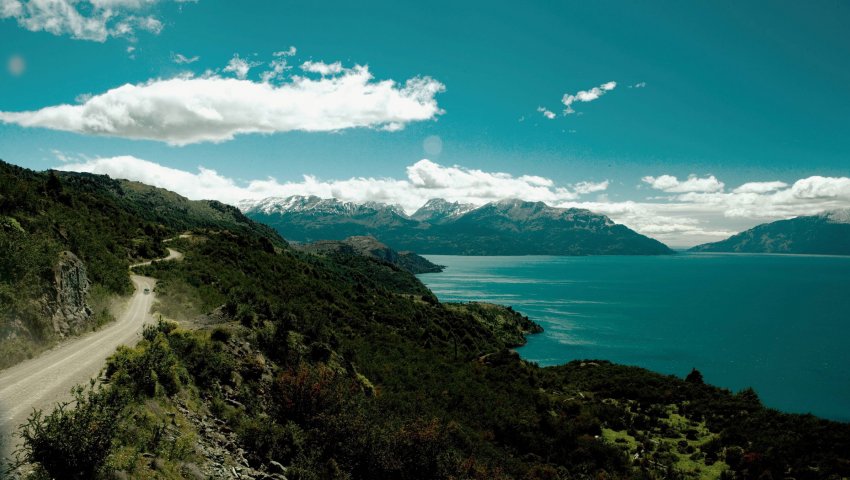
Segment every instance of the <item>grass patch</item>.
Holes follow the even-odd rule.
[[[158,281],[155,289],[157,295],[155,304],[152,309],[156,314],[160,314],[166,318],[180,322],[186,322],[192,320],[202,313],[200,306],[203,303],[198,294],[198,290],[182,279],[174,278],[167,281],[162,280]]]
[[[686,479],[703,480],[715,480],[720,478],[722,473],[730,468],[722,461],[707,460],[707,455],[702,448],[717,439],[718,435],[710,431],[704,422],[697,422],[679,413],[679,407],[675,405],[668,405],[660,410],[664,413],[655,417],[658,423],[653,428],[637,431],[603,428],[601,438],[607,443],[623,449],[635,463],[658,469],[662,465],[669,465]],[[613,399],[606,399],[605,403],[623,408],[630,414],[634,414],[632,402],[621,403]]]
[[[606,442],[626,448],[629,452],[633,452],[637,451],[639,445],[635,438],[627,433],[626,431],[617,431],[607,428],[602,428],[602,437]]]

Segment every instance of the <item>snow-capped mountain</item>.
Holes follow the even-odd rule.
[[[352,216],[371,212],[388,210],[400,216],[407,217],[402,207],[398,205],[389,205],[376,202],[357,203],[351,202],[344,202],[334,198],[324,199],[317,196],[306,196],[296,195],[287,197],[270,197],[259,200],[244,200],[239,203],[238,208],[246,213],[280,214],[287,213],[304,213],[308,212]]]
[[[453,218],[457,217],[477,208],[474,204],[464,204],[457,202],[450,202],[441,198],[435,198],[429,200],[413,214],[409,217],[415,220],[432,223],[438,223]]]
[[[246,216],[274,228],[289,241],[312,242],[320,240],[340,240],[354,236],[371,235],[396,250],[409,250],[426,254],[500,255],[552,254],[557,255],[630,254],[668,254],[673,252],[661,243],[613,222],[608,217],[581,209],[567,209],[551,207],[542,202],[531,202],[515,199],[502,200],[477,207],[439,199],[431,199],[413,215],[407,216],[400,207],[373,202],[362,204],[314,197],[271,198],[253,202],[242,202],[240,206]]]

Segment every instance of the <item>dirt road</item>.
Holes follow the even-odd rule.
[[[155,279],[132,274],[130,278],[136,290],[124,309],[114,322],[97,331],[67,340],[47,352],[0,372],[0,445],[0,457],[7,458],[17,443],[17,438],[12,436],[18,425],[24,423],[33,409],[43,409],[48,413],[57,402],[71,400],[70,389],[77,384],[87,384],[90,378],[97,376],[104,365],[106,358],[112,354],[119,345],[132,345],[139,341],[143,324],[153,321],[150,311],[155,298],[154,291]],[[161,260],[180,260],[183,254],[169,248],[169,255]],[[152,262],[145,262],[134,266],[146,265]]]

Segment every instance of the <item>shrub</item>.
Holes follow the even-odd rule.
[[[112,439],[115,433],[118,418],[126,403],[113,389],[85,390],[79,387],[74,390],[74,402],[60,404],[53,412],[46,416],[40,411],[35,411],[19,431],[23,441],[19,457],[22,462],[36,464],[52,478],[91,479],[98,473],[110,451]]]

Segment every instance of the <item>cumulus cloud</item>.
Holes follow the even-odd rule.
[[[792,195],[796,198],[805,199],[833,198],[850,199],[850,178],[842,177],[831,177],[813,176],[808,178],[799,180],[793,184],[790,190]]]
[[[325,76],[330,75],[335,75],[341,73],[343,69],[341,62],[327,63],[322,62],[306,61],[301,65],[301,69],[306,72],[315,73]]]
[[[586,91],[580,91],[574,94],[563,94],[562,101],[565,107],[564,114],[569,114],[576,113],[572,106],[576,102],[591,102],[599,98],[608,92],[616,88],[618,82],[610,81]]]
[[[715,176],[711,175],[704,178],[700,178],[695,175],[691,175],[685,180],[680,181],[677,177],[665,174],[657,177],[651,176],[646,176],[642,178],[643,182],[648,184],[654,189],[670,193],[703,192],[715,192],[722,191],[724,187],[724,183],[719,181]]]
[[[448,200],[478,205],[506,198],[520,198],[532,201],[542,201],[552,206],[582,208],[607,215],[615,221],[674,246],[689,246],[699,243],[719,240],[760,223],[802,215],[813,215],[827,210],[850,208],[850,178],[815,176],[797,180],[793,184],[760,193],[754,184],[776,184],[782,182],[748,182],[729,192],[696,192],[672,193],[651,201],[587,201],[581,196],[606,190],[609,182],[577,182],[569,188],[558,185],[549,178],[533,175],[516,175],[443,165],[424,159],[406,167],[404,178],[359,177],[337,180],[323,180],[307,174],[297,181],[284,182],[271,178],[240,182],[203,167],[192,173],[129,156],[93,159],[55,152],[63,164],[56,169],[107,174],[115,178],[126,178],[169,189],[193,199],[214,199],[237,205],[240,201],[295,195],[310,195],[356,202],[375,201],[400,205],[410,214],[431,198],[441,197]]]
[[[163,27],[163,23],[150,12],[159,0],[0,0],[0,19],[10,18],[16,20],[19,26],[34,32],[44,31],[56,35],[68,35],[75,39],[103,42],[112,37],[134,38],[136,31],[142,30],[158,35]]]
[[[654,231],[657,238],[685,246],[721,239],[757,224],[804,215],[814,215],[825,211],[850,208],[850,178],[813,176],[797,180],[792,185],[779,181],[747,182],[727,192],[723,190],[723,183],[712,176],[694,181],[675,182],[663,175],[656,177],[645,177],[644,181],[669,194],[647,202],[629,202],[599,206],[600,211],[605,212],[612,209],[624,209],[611,216],[647,235]]]
[[[733,190],[733,193],[741,194],[746,193],[764,194],[788,187],[787,183],[779,181],[769,181],[767,182],[749,182],[741,185]]]
[[[442,83],[429,77],[415,77],[401,84],[391,80],[375,80],[367,66],[343,68],[339,75],[318,78],[296,77],[278,85],[246,80],[247,70],[236,64],[230,69],[238,78],[227,78],[211,72],[199,78],[187,75],[169,79],[156,79],[140,84],[127,84],[90,97],[78,105],[63,104],[25,112],[0,112],[0,121],[28,127],[39,127],[78,133],[160,141],[179,146],[201,142],[220,142],[233,139],[237,134],[297,131],[323,132],[362,127],[393,131],[401,129],[410,122],[432,120],[442,113],[435,96],[446,89]]]
[[[188,172],[130,156],[90,159],[73,163],[67,163],[68,156],[62,154],[63,164],[56,169],[95,173],[134,180],[175,191],[191,199],[214,199],[233,204],[246,200],[295,195],[310,195],[356,202],[376,201],[400,205],[411,214],[429,199],[439,197],[449,200],[480,205],[492,201],[507,198],[520,198],[554,204],[578,199],[583,192],[557,186],[551,179],[533,175],[514,176],[506,173],[492,172],[455,166],[445,166],[426,159],[420,160],[406,168],[406,178],[400,179],[388,178],[358,177],[340,180],[322,180],[307,174],[299,181],[281,182],[273,178],[259,179],[246,182],[238,182],[207,168],[199,167],[197,172]],[[587,191],[602,191],[607,185],[582,182],[576,185],[592,185]]]
[[[537,108],[538,112],[542,113],[544,117],[551,120],[555,118],[556,114],[553,112],[549,110],[544,107],[541,106]]]
[[[242,58],[237,54],[235,54],[223,70],[226,72],[234,73],[238,79],[246,79],[248,74],[251,69],[262,64],[261,62],[252,62]]]

